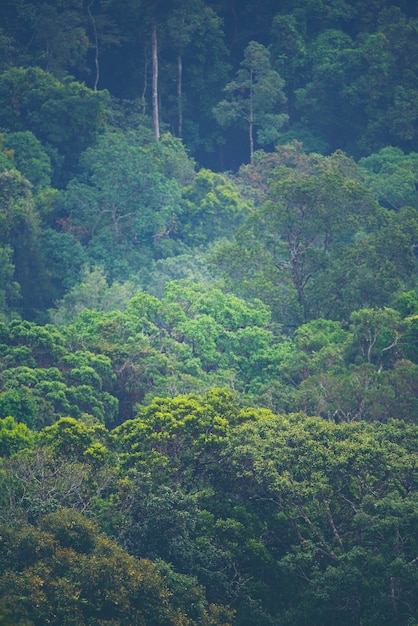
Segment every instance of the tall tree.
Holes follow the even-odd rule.
[[[158,141],[160,138],[160,127],[159,112],[158,89],[159,63],[158,58],[158,49],[157,26],[156,18],[152,18],[151,40],[152,44],[152,106],[154,130],[155,137]]]
[[[9,300],[15,292],[14,287],[19,284],[22,297],[20,304],[21,310],[24,316],[32,318],[42,311],[47,303],[48,277],[41,248],[39,215],[36,210],[30,182],[17,170],[6,170],[0,174],[0,243],[4,265],[2,269],[3,278],[10,275],[11,265],[11,260],[14,267],[14,276],[9,286],[2,286]],[[12,259],[8,254],[12,250]]]
[[[169,40],[172,48],[176,51],[177,75],[177,86],[176,93],[178,118],[177,133],[179,137],[183,137],[183,115],[184,111],[183,78],[183,70],[184,54],[201,22],[205,13],[208,9],[204,6],[202,0],[180,0],[168,17],[167,23]]]
[[[335,300],[339,292],[330,270],[334,263],[344,258],[343,248],[353,242],[355,234],[370,223],[377,210],[376,204],[361,181],[354,162],[342,153],[336,153],[327,158],[313,154],[305,156],[297,145],[284,147],[279,150],[284,163],[272,171],[265,201],[260,209],[256,210],[236,236],[237,245],[224,248],[217,256],[227,273],[236,280],[244,279],[245,289],[254,289],[253,296],[260,292],[273,305],[276,312],[285,323],[299,323],[321,315],[328,317],[331,313],[331,306],[342,305]],[[332,285],[335,292],[324,297],[323,289]]]
[[[63,195],[63,207],[70,220],[63,221],[64,228],[75,233],[88,248],[92,264],[105,266],[109,280],[125,280],[152,258],[154,246],[163,246],[173,228],[180,209],[180,187],[176,180],[166,177],[161,171],[162,155],[158,152],[159,144],[153,141],[146,147],[142,133],[109,133],[102,136],[95,147],[82,154],[81,164],[84,169],[84,179],[72,179]]]
[[[53,182],[55,186],[63,185],[69,178],[73,172],[81,152],[93,143],[103,126],[105,105],[108,101],[108,93],[103,91],[95,93],[84,85],[71,80],[60,81],[38,67],[25,69],[21,67],[13,67],[0,76],[0,126],[7,128],[10,132],[31,131],[42,144],[50,157],[53,168]]]
[[[248,131],[250,154],[250,163],[254,161],[255,139],[255,129],[257,129],[257,140],[260,145],[271,145],[276,141],[279,135],[279,131],[288,120],[288,116],[279,110],[286,100],[283,89],[284,82],[278,73],[271,67],[270,53],[262,44],[251,41],[244,52],[244,58],[234,80],[225,87],[226,98],[220,102],[214,109],[215,117],[221,125],[227,127],[235,125],[246,127]]]

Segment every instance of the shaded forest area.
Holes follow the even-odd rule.
[[[417,626],[418,620],[417,418],[418,414],[418,6],[414,0],[263,0],[152,0],[3,0],[0,9],[0,624],[20,626],[68,625],[225,626]]]

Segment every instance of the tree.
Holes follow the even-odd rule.
[[[30,131],[41,143],[49,154],[53,168],[53,182],[58,186],[65,184],[73,172],[81,152],[93,143],[103,126],[105,105],[108,100],[108,92],[96,92],[73,80],[67,79],[62,82],[38,67],[32,68],[13,67],[0,76],[0,125],[10,132]],[[62,123],[63,118],[67,120],[66,124]]]
[[[18,308],[20,296],[20,286],[14,279],[15,267],[13,263],[13,253],[12,248],[8,245],[0,247],[0,319],[3,321],[7,321],[11,312]]]
[[[24,423],[16,421],[13,417],[9,416],[0,420],[0,457],[9,457],[16,453],[20,450],[26,448],[30,448],[33,444],[35,440],[35,435]]]
[[[168,20],[169,36],[173,47],[176,51],[177,55],[177,107],[178,117],[177,136],[181,138],[183,136],[184,114],[184,98],[183,91],[184,87],[183,72],[183,61],[184,53],[199,25],[200,17],[207,9],[200,0],[198,1],[183,0],[174,9]]]
[[[2,246],[4,262],[3,271],[7,276],[11,270],[10,261],[14,268],[12,281],[6,288],[7,299],[13,298],[14,287],[18,284],[21,297],[20,310],[26,317],[31,318],[41,315],[48,298],[49,282],[41,247],[41,235],[39,214],[36,210],[35,203],[30,182],[17,170],[13,169],[0,172],[0,246]],[[13,253],[9,257],[9,250]]]
[[[353,141],[362,131],[365,121],[357,86],[353,78],[361,75],[362,69],[361,57],[350,34],[341,30],[331,28],[320,32],[310,44],[305,43],[307,53],[303,57],[306,80],[295,90],[294,101],[295,112],[298,120],[302,120],[302,129],[308,127],[314,137],[319,135],[318,145],[325,147],[325,153],[339,149],[344,149],[351,154],[353,149]],[[297,139],[304,140],[303,135],[298,137],[297,125],[294,131]],[[290,55],[291,63],[295,61]]]
[[[232,614],[226,607],[218,606],[211,607],[193,579],[177,574],[166,564],[157,565],[146,559],[134,559],[114,542],[101,535],[94,524],[75,512],[62,509],[40,519],[38,527],[25,524],[14,530],[3,525],[2,531],[0,588],[5,610],[13,613],[14,623],[22,625],[26,623],[41,624],[47,620],[54,625],[66,623],[99,625],[105,622],[113,626],[124,623],[166,626],[178,624],[230,626]],[[177,593],[174,598],[167,581],[171,581]]]
[[[177,235],[188,244],[192,246],[202,245],[222,237],[226,237],[233,234],[249,214],[251,209],[250,204],[241,196],[239,188],[230,177],[201,168],[190,185],[184,189],[183,200],[183,213]]]
[[[278,112],[278,107],[286,101],[283,90],[284,82],[276,71],[271,68],[270,56],[268,50],[262,45],[252,40],[244,52],[244,58],[234,80],[225,87],[226,99],[221,101],[214,109],[215,116],[220,124],[226,127],[237,124],[242,125],[248,129],[250,153],[250,163],[254,160],[255,130],[257,128],[257,140],[260,145],[271,145],[276,141],[279,135],[279,130],[286,122],[288,118],[286,114]]]
[[[406,154],[399,148],[387,146],[375,154],[360,159],[358,166],[366,171],[366,183],[380,204],[398,211],[407,205],[418,209],[418,195],[416,185],[416,179],[418,171],[418,154],[414,152]]]
[[[106,312],[117,309],[122,310],[128,305],[128,301],[132,298],[137,288],[132,282],[126,282],[122,284],[115,281],[110,287],[106,279],[104,271],[101,267],[90,268],[85,266],[82,273],[81,282],[75,285],[65,294],[63,298],[55,303],[55,308],[50,310],[50,316],[53,322],[59,326],[66,325],[72,322],[81,310],[86,309],[93,309]]]
[[[392,309],[386,307],[382,309],[363,309],[352,313],[350,317],[353,347],[357,353],[361,355],[365,362],[374,362],[380,370],[391,361],[396,360],[399,355],[398,343],[400,339],[402,330],[406,327],[405,323],[401,321],[399,313]]]
[[[222,452],[221,466],[225,472],[216,482],[229,492],[234,492],[234,502],[254,502],[257,514],[268,520],[269,533],[260,540],[275,562],[270,590],[272,623],[276,620],[286,624],[311,623],[317,625],[337,623],[347,625],[361,619],[375,625],[396,623],[406,624],[417,608],[413,599],[417,573],[415,568],[416,540],[412,529],[416,526],[414,485],[416,480],[409,464],[414,454],[415,444],[409,445],[417,427],[394,421],[384,426],[361,423],[336,425],[319,418],[308,418],[302,414],[287,416],[259,415],[259,419],[246,421],[232,432]],[[251,581],[247,578],[247,593],[257,593],[251,587]]]
[[[94,75],[93,90],[97,92],[101,74],[101,51],[113,46],[117,46],[121,44],[122,34],[120,28],[111,18],[108,12],[113,3],[99,3],[99,8],[95,4],[95,0],[88,0],[87,11],[90,23],[91,37],[91,45],[94,50]]]
[[[159,160],[158,150],[154,144],[143,145],[141,133],[108,133],[102,136],[95,147],[90,148],[82,155],[81,162],[85,176],[71,180],[63,196],[63,207],[82,242],[88,245],[88,253],[92,265],[99,265],[105,268],[107,277],[111,280],[125,280],[149,261],[155,250],[170,242],[170,234],[175,227],[180,209],[180,187],[175,179],[164,176]]]
[[[416,17],[409,17],[396,6],[390,6],[380,11],[377,31],[369,34],[362,43],[360,50],[365,67],[357,82],[362,101],[366,103],[367,126],[358,144],[365,154],[369,154],[389,145],[397,146],[406,151],[413,150],[416,137],[416,124],[418,113],[416,102],[417,90],[413,77],[418,73],[418,58],[416,46],[418,26]]]
[[[370,225],[378,207],[362,183],[354,162],[342,153],[336,153],[328,157],[321,157],[315,154],[305,155],[300,151],[300,145],[294,145],[291,149],[284,147],[278,152],[283,154],[284,163],[272,171],[264,204],[252,214],[236,236],[236,246],[226,246],[217,253],[217,257],[230,276],[243,278],[245,288],[254,286],[249,295],[264,291],[267,303],[274,302],[274,309],[279,320],[292,325],[320,316],[328,317],[336,314],[331,305],[341,306],[341,302],[336,301],[335,283],[332,279],[330,269],[344,258],[341,248],[349,247],[355,240],[356,233]],[[327,289],[328,293],[324,298],[323,289]]]
[[[26,131],[22,132],[10,133],[5,136],[4,146],[12,152],[15,166],[33,185],[36,191],[50,187],[52,171],[51,161],[47,153],[40,142],[31,131]]]
[[[19,55],[19,66],[29,63],[38,66],[57,77],[61,78],[70,72],[85,70],[87,53],[90,44],[86,31],[86,19],[81,0],[63,0],[57,3],[47,1],[40,4],[34,2],[23,1],[13,6],[11,11],[10,3],[6,0],[4,9],[6,13],[5,17],[10,31],[14,35]]]
[[[208,146],[213,143],[214,123],[212,109],[227,78],[227,53],[221,21],[213,9],[206,5],[200,0],[177,0],[173,5],[162,28],[162,36],[165,43],[161,51],[161,99],[164,121],[170,124],[171,132],[184,139],[190,149],[196,150],[199,145],[204,143]],[[171,86],[174,72],[176,76],[176,93],[174,94]]]
[[[158,141],[160,138],[160,122],[159,109],[158,86],[159,65],[158,58],[158,48],[157,25],[155,17],[152,20],[151,37],[152,59],[152,106],[154,130],[155,137]]]

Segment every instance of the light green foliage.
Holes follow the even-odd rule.
[[[322,371],[326,371],[333,367],[344,364],[344,354],[350,335],[342,329],[339,322],[319,318],[311,322],[302,325],[296,330],[292,344],[293,349],[285,355],[280,366],[280,372],[286,382],[290,382],[294,385],[298,385],[301,381],[312,375]]]
[[[379,202],[385,206],[398,210],[405,206],[412,206],[418,209],[418,198],[416,186],[416,182],[418,175],[418,154],[413,152],[406,155],[400,148],[388,146],[376,153],[359,160],[359,167],[366,171],[366,183],[372,191]]]
[[[195,164],[192,158],[188,154],[184,145],[181,140],[168,133],[164,133],[161,137],[159,143],[155,148],[156,152],[160,154],[159,164],[162,169],[163,174],[169,179],[174,179],[182,186],[187,186],[193,182],[195,175]]]
[[[221,237],[226,237],[234,232],[249,214],[251,209],[249,203],[245,201],[231,178],[223,174],[218,174],[206,169],[201,169],[194,178],[192,185],[188,186],[184,191],[183,208],[184,213],[179,231],[180,238],[190,245],[198,245],[205,244]]]
[[[37,416],[36,403],[30,392],[24,388],[10,390],[0,392],[0,415],[4,418],[11,415],[17,421],[22,423],[31,428],[35,428],[37,425]]]
[[[141,283],[143,287],[147,292],[162,298],[167,283],[178,280],[184,280],[194,281],[203,285],[209,286],[215,282],[214,276],[209,267],[208,258],[208,253],[204,250],[196,248],[192,248],[187,252],[163,259],[159,259],[153,262],[149,271],[141,271]]]
[[[3,391],[0,392],[1,417],[12,415],[15,419],[38,429],[62,416],[82,417],[86,414],[101,422],[111,423],[117,414],[118,406],[117,399],[111,394],[115,377],[111,367],[110,360],[103,355],[97,355],[87,352],[72,352],[66,347],[63,335],[53,326],[41,327],[29,322],[12,322],[8,327],[2,345],[3,362],[1,367],[0,378]]]
[[[374,362],[380,369],[389,362],[396,360],[397,352],[397,347],[402,331],[405,326],[396,310],[388,308],[383,309],[366,309],[353,312],[350,318],[353,337],[353,342],[355,346],[355,352],[360,355],[367,362]]]
[[[269,311],[257,300],[251,305],[216,288],[206,288],[183,281],[167,284],[166,294],[162,301],[164,305],[176,302],[187,315],[173,329],[174,335],[191,346],[194,355],[200,359],[203,369],[211,371],[216,369],[239,372],[239,378],[244,385],[262,374],[267,378],[272,374],[280,352],[279,343],[269,328],[270,316]]]
[[[11,346],[25,346],[29,347],[32,355],[38,367],[47,368],[56,364],[56,360],[63,356],[65,352],[63,335],[59,332],[57,328],[51,325],[39,326],[32,322],[15,320],[10,323],[7,330],[8,334],[7,338]]]
[[[63,415],[72,415],[76,417],[82,417],[84,413],[93,416],[101,422],[112,423],[117,411],[117,400],[107,392],[101,390],[101,379],[92,368],[70,371],[67,383],[57,368],[42,369],[38,368],[19,367],[5,370],[1,374],[2,384],[10,390],[0,392],[0,412],[2,416],[10,415],[32,427],[39,428]]]
[[[176,302],[185,312],[191,311],[195,313],[206,314],[211,316],[225,327],[231,330],[236,330],[248,325],[267,325],[270,321],[270,313],[267,307],[259,300],[251,304],[231,294],[226,294],[216,287],[205,288],[190,281],[173,281],[166,289],[166,294],[162,302],[172,303]]]
[[[111,286],[108,285],[103,268],[98,266],[93,268],[85,266],[82,272],[82,281],[73,286],[64,296],[62,300],[56,302],[56,309],[50,310],[50,316],[52,321],[59,326],[70,323],[77,315],[81,311],[86,308],[106,312],[116,309],[122,310],[126,307],[129,300],[134,294],[136,289],[133,283],[127,281],[122,284],[114,281]]]
[[[270,327],[270,312],[260,301],[249,304],[214,287],[207,287],[188,281],[174,281],[167,284],[162,299],[140,292],[130,300],[125,311],[105,313],[84,310],[64,332],[74,346],[102,353],[108,356],[117,375],[117,384],[121,415],[126,419],[133,416],[132,409],[135,402],[146,402],[154,395],[172,395],[194,391],[200,392],[214,385],[223,386],[232,379],[240,391],[244,391],[255,377],[273,377],[280,354],[281,339],[276,338]]]
[[[402,318],[395,309],[366,309],[353,312],[350,330],[344,330],[340,322],[322,319],[313,320],[299,327],[291,338],[282,335],[279,327],[272,323],[270,310],[258,301],[247,303],[214,287],[207,287],[188,281],[174,281],[166,285],[165,294],[160,298],[141,292],[123,303],[124,310],[106,312],[84,309],[78,314],[72,313],[72,323],[61,330],[13,321],[6,330],[2,348],[4,363],[1,378],[6,389],[2,394],[2,416],[11,415],[39,428],[62,416],[82,417],[85,413],[105,424],[118,423],[135,416],[135,403],[148,403],[153,397],[201,392],[213,386],[228,386],[243,394],[245,401],[288,411],[300,409],[332,419],[350,421],[361,418],[387,421],[391,414],[411,420],[414,412],[413,364],[397,367],[401,359],[415,359],[415,316]],[[396,408],[392,399],[402,388],[405,401]],[[379,377],[385,382],[386,392],[379,395]],[[401,372],[406,372],[405,384],[401,384]]]
[[[415,315],[402,320],[398,312],[391,308],[362,310],[354,312],[351,317],[352,322],[349,330],[343,329],[340,322],[318,319],[298,327],[291,340],[279,343],[276,348],[275,375],[268,376],[269,368],[264,364],[262,378],[254,378],[249,386],[249,391],[259,404],[287,412],[299,410],[337,422],[345,421],[368,420],[388,421],[391,417],[414,421],[416,412],[416,386],[414,380],[416,373],[414,363],[405,359],[416,360]]]
[[[35,438],[34,433],[23,423],[17,421],[12,417],[11,416],[0,419],[0,457],[8,457],[16,453],[23,448],[29,448],[33,445]]]
[[[238,408],[231,393],[224,390],[213,390],[201,398],[190,396],[177,396],[171,399],[163,398],[155,398],[150,405],[140,410],[136,418],[121,425],[114,432],[118,448],[123,454],[123,459],[129,465],[135,463],[136,467],[160,468],[172,474],[178,472],[185,475],[192,473],[196,464],[210,462],[211,450],[225,439],[234,423],[238,421]],[[216,408],[212,404],[212,400],[217,400],[217,394],[221,401]]]
[[[152,394],[170,391],[174,394],[201,386],[203,382],[197,380],[196,373],[204,375],[196,362],[190,363],[191,353],[187,346],[181,345],[170,339],[163,340],[165,332],[150,321],[143,312],[139,318],[137,307],[132,304],[132,308],[125,313],[114,313],[106,314],[87,311],[81,313],[78,319],[68,330],[68,336],[73,345],[84,348],[88,346],[90,350],[103,354],[111,360],[112,368],[116,375],[116,380],[112,393],[116,395],[119,401],[119,420],[128,419],[133,416],[135,402],[143,402],[146,393]]]
[[[72,377],[80,377],[80,381],[85,376],[92,381],[101,389],[104,386],[108,387],[112,385],[115,379],[115,375],[112,368],[111,359],[103,354],[97,354],[84,350],[68,353],[62,358],[61,362],[68,374]]]
[[[414,315],[418,314],[418,293],[414,290],[410,290],[412,291],[407,291],[400,294],[396,302],[396,308],[401,314],[403,318]]]
[[[17,625],[282,626],[410,626],[417,622],[417,417],[418,413],[417,180],[417,129],[418,23],[414,1],[323,0],[259,1],[147,0],[1,0],[0,5],[0,518],[0,623]],[[157,52],[160,140],[154,138],[150,105],[156,94],[150,85],[155,63]],[[249,144],[250,164],[241,166]]]
[[[62,418],[50,426],[48,426],[42,430],[39,440],[42,445],[49,447],[53,452],[67,459],[72,459],[81,460],[87,456],[91,455],[93,457],[98,455],[98,449],[94,446],[102,445],[94,440],[99,438],[101,434],[106,438],[106,432],[104,427],[98,425],[90,426],[73,418]],[[94,451],[96,448],[97,454]]]

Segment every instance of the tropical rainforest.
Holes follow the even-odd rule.
[[[418,3],[413,0],[2,0],[0,8],[0,625],[11,626],[416,626],[418,622],[418,280]]]

